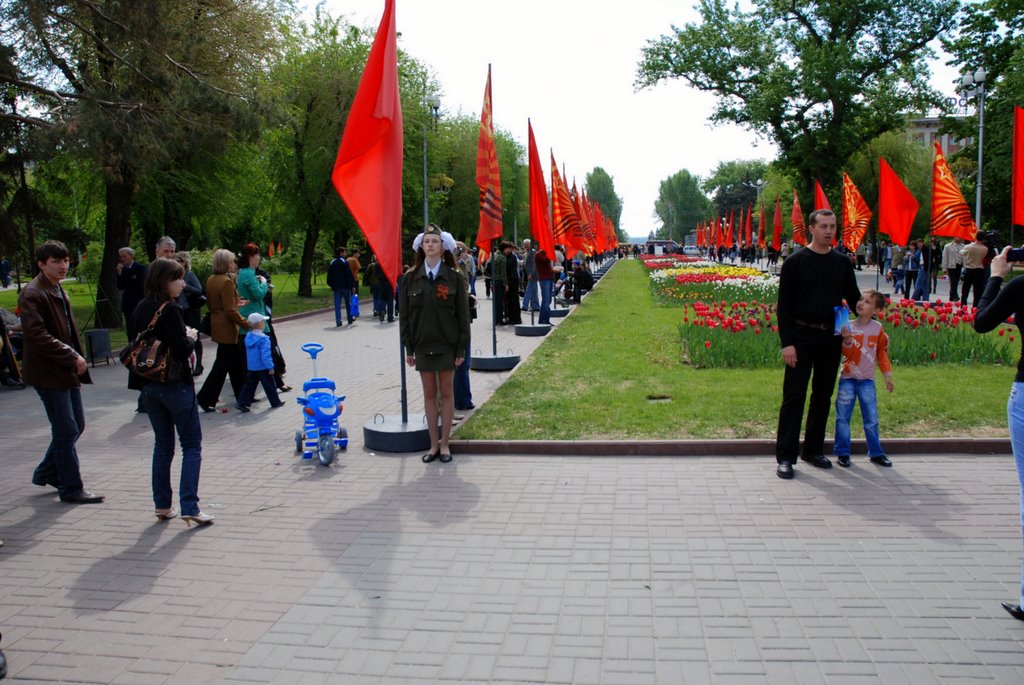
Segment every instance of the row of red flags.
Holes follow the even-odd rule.
[[[539,250],[543,250],[549,258],[553,256],[555,244],[565,246],[565,257],[571,258],[580,252],[588,255],[616,248],[618,244],[613,224],[604,214],[599,204],[577,191],[574,183],[571,192],[559,172],[552,151],[551,156],[551,176],[550,211],[548,192],[531,122],[528,121],[528,166],[531,234]],[[490,251],[492,241],[501,238],[503,234],[500,179],[493,128],[491,89],[491,72],[489,66],[478,140],[476,182],[480,189],[480,221],[476,242],[482,255]]]
[[[402,267],[401,222],[402,206],[403,132],[397,61],[397,39],[394,0],[385,0],[385,7],[344,131],[332,175],[332,182],[363,232],[388,280],[395,286]],[[529,169],[531,233],[538,246],[554,256],[554,243],[565,244],[568,258],[580,251],[588,253],[614,248],[617,244],[614,228],[597,203],[578,193],[569,193],[552,160],[552,192],[554,232],[547,208],[547,193],[531,125],[528,125],[530,149]],[[500,176],[493,131],[490,67],[488,73],[479,135],[476,180],[481,189],[479,234],[476,241],[483,251],[489,251],[491,241],[503,236]]]
[[[935,155],[933,161],[931,231],[932,236],[959,237],[968,242],[974,240],[978,229],[939,144],[935,143]],[[880,158],[878,210],[879,214],[879,231],[888,235],[895,244],[905,246],[920,205],[884,158]],[[842,244],[852,252],[858,249],[873,215],[866,202],[848,175],[843,172],[843,211]],[[1024,109],[1015,106],[1014,113],[1011,200],[1011,223],[1024,226]],[[728,223],[718,218],[697,226],[697,245],[704,247],[732,246],[734,216],[731,212]],[[805,246],[807,242],[803,215],[795,189],[791,216],[794,242]],[[738,242],[754,245],[751,222],[753,208],[749,206],[740,217]],[[778,251],[781,246],[782,222],[781,201],[777,197],[772,228],[772,248]],[[821,185],[814,180],[815,209],[832,209]],[[767,247],[765,207],[761,204],[757,244],[761,249]]]
[[[332,182],[365,235],[389,281],[395,285],[402,269],[401,220],[402,205],[403,133],[397,62],[397,43],[394,0],[385,0],[385,8],[347,121],[332,175]],[[556,239],[571,252],[609,249],[616,245],[614,230],[597,203],[567,189],[552,158],[552,223],[549,219],[546,187],[530,124],[529,145],[531,232],[538,245],[552,255]],[[478,145],[477,182],[481,189],[480,225],[477,243],[484,249],[502,235],[500,186],[492,123],[490,75],[489,69]],[[933,169],[932,235],[974,238],[977,228],[937,143]],[[880,158],[879,229],[899,245],[905,245],[919,204],[885,160]],[[848,176],[844,172],[842,243],[854,251],[862,240],[872,212]],[[1024,109],[1014,108],[1014,135],[1012,165],[1011,222],[1024,226]],[[725,227],[717,217],[712,223],[698,225],[698,240],[701,245],[732,245],[733,220]],[[794,241],[806,245],[803,215],[794,190],[792,212]],[[777,197],[773,225],[772,244],[775,249],[781,248],[781,202]],[[751,208],[741,218],[740,228],[748,244],[753,244]],[[766,246],[765,208],[762,204],[758,245]],[[815,182],[815,208],[829,206],[819,184]]]

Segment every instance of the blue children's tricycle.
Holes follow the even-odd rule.
[[[304,459],[312,459],[315,453],[321,464],[328,465],[334,460],[336,449],[346,449],[348,444],[347,430],[339,426],[339,420],[343,407],[344,396],[336,396],[334,392],[336,388],[334,381],[317,375],[316,362],[317,355],[324,349],[322,344],[311,342],[300,346],[313,359],[313,377],[303,384],[304,396],[297,397],[297,403],[302,406],[304,423],[302,430],[297,430],[295,434],[296,452],[301,452]]]

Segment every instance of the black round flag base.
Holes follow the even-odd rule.
[[[399,453],[404,452],[415,452],[430,449],[430,440],[424,414],[410,416],[408,422],[402,422],[400,415],[376,416],[364,424],[363,428],[364,444],[365,448],[374,451]]]
[[[491,371],[496,372],[512,370],[520,361],[520,356],[516,355],[500,356],[478,356],[474,354],[471,360],[471,369],[478,371]]]
[[[546,335],[553,327],[549,324],[523,324],[515,326],[515,335],[520,336],[529,336],[534,337]]]
[[[570,313],[571,309],[567,308],[562,309],[551,309],[548,316],[552,317],[559,318],[567,316]]]

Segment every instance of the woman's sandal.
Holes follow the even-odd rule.
[[[427,453],[422,456],[422,463],[429,463],[441,456],[440,452],[436,452],[432,453]]]
[[[452,455],[449,453],[440,453],[439,458],[440,462],[444,463],[448,463],[452,461]]]

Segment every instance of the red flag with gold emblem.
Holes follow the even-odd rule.
[[[938,236],[959,237],[970,243],[974,240],[978,231],[970,211],[938,143],[935,143],[935,154],[933,166],[931,229],[932,234]]]
[[[478,137],[478,144],[475,180],[480,189],[480,207],[479,226],[476,243],[482,252],[490,252],[492,240],[499,239],[503,236],[503,217],[499,166],[494,138],[491,89],[491,69],[489,65]]]
[[[783,225],[781,206],[781,198],[777,196],[773,219],[773,226],[772,247],[777,253],[781,248],[781,237]]]
[[[856,252],[865,234],[872,215],[868,206],[848,175],[844,171],[843,176],[843,220],[842,241],[844,246],[851,252]]]

